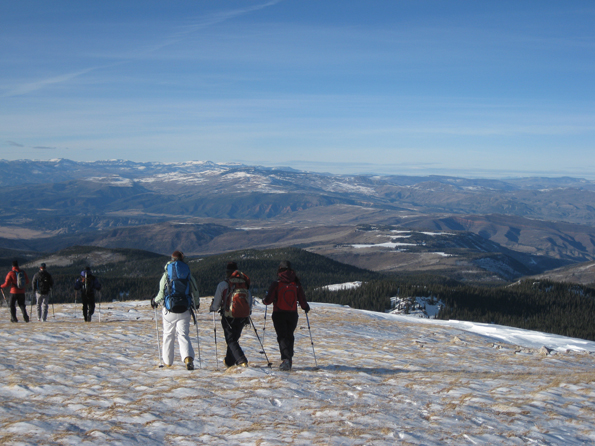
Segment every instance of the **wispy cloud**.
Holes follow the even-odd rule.
[[[32,148],[34,149],[43,150],[57,150],[57,147],[40,146],[36,146]]]
[[[19,147],[21,148],[25,146],[23,145],[13,141],[6,141],[6,144],[11,147]]]
[[[269,7],[281,2],[283,0],[273,0],[265,3],[243,8],[211,14],[195,20],[189,25],[182,26],[179,31],[160,43],[147,49],[136,52],[136,55],[124,61],[92,67],[33,82],[22,84],[12,88],[0,95],[3,98],[25,95],[52,85],[64,83],[76,78],[94,71],[126,63],[130,63],[138,59],[161,49],[179,42],[201,29],[221,23],[238,17],[256,11]]]
[[[30,83],[22,84],[9,90],[0,96],[1,97],[10,97],[24,95],[43,88],[47,86],[66,82],[102,67],[94,67],[78,71],[57,76],[51,78],[45,79]]]

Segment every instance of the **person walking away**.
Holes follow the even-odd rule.
[[[14,260],[12,263],[12,270],[7,275],[4,283],[0,287],[1,288],[6,288],[10,287],[10,291],[11,295],[9,303],[10,304],[11,322],[17,323],[18,321],[16,314],[16,307],[17,303],[20,308],[25,322],[29,322],[29,317],[26,310],[25,297],[26,286],[29,282],[26,272],[20,269],[18,265],[18,261]]]
[[[191,273],[189,266],[184,261],[184,254],[177,250],[171,256],[171,260],[165,265],[164,272],[160,281],[158,295],[151,300],[151,305],[154,309],[163,302],[163,343],[162,354],[164,364],[168,367],[173,366],[174,356],[174,349],[176,334],[181,357],[186,366],[187,370],[194,370],[194,352],[189,335],[189,327],[194,308],[198,309],[200,305],[197,283]]]
[[[85,322],[91,322],[95,309],[95,291],[101,291],[101,284],[98,278],[92,274],[91,269],[88,265],[81,273],[80,277],[76,280],[74,289],[81,292],[82,307],[83,315]]]
[[[224,362],[227,367],[238,365],[244,367],[248,367],[248,361],[239,343],[239,341],[244,326],[250,323],[250,317],[252,306],[252,297],[249,290],[250,286],[250,278],[238,270],[236,262],[231,261],[226,265],[226,279],[218,284],[210,309],[211,312],[219,312],[221,315],[221,321],[227,345],[227,350]]]
[[[40,268],[33,277],[32,282],[37,304],[37,309],[38,321],[46,321],[47,319],[49,302],[49,294],[54,284],[53,278],[46,269],[46,264],[41,262]]]
[[[291,267],[290,261],[285,260],[280,263],[277,273],[279,279],[272,283],[263,302],[266,305],[273,303],[273,311],[272,318],[277,337],[282,362],[280,365],[280,370],[291,371],[294,352],[294,343],[295,339],[294,334],[299,319],[297,307],[298,303],[303,310],[307,313],[310,311],[310,307],[306,300],[305,295],[299,279]]]

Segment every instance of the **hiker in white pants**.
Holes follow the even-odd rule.
[[[151,300],[151,305],[154,309],[163,302],[163,358],[164,364],[168,367],[172,366],[174,359],[175,338],[177,337],[181,357],[188,370],[194,370],[194,352],[189,335],[189,325],[195,309],[198,310],[200,303],[197,285],[188,266],[184,261],[184,254],[176,249],[171,257],[171,261],[165,265],[164,272],[160,282],[158,295]]]
[[[189,335],[189,326],[192,317],[189,311],[182,313],[172,313],[163,308],[163,359],[166,366],[171,366],[174,361],[174,350],[176,333],[182,362],[187,358],[194,358],[194,350]]]

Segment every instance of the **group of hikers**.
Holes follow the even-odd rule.
[[[190,321],[194,318],[195,323],[200,302],[197,284],[181,251],[176,250],[171,256],[171,260],[166,264],[160,281],[158,295],[150,300],[155,313],[158,306],[162,305],[163,336],[162,359],[165,366],[172,367],[174,360],[174,345],[177,336],[180,355],[188,370],[193,370],[195,355],[189,334]],[[238,269],[236,262],[231,261],[226,264],[225,279],[218,284],[209,310],[213,313],[213,322],[216,313],[220,313],[223,331],[227,346],[224,364],[228,367],[236,366],[247,367],[248,361],[239,343],[244,326],[253,324],[251,318],[253,300],[250,290],[250,278]],[[308,314],[310,309],[300,282],[289,261],[280,262],[277,272],[277,280],[271,284],[263,301],[266,306],[273,304],[272,319],[277,336],[281,358],[280,370],[291,371],[294,352],[294,334],[298,321],[298,304]],[[29,280],[25,271],[21,270],[16,259],[1,288],[10,288],[10,304],[11,322],[17,322],[16,305],[20,307],[25,322],[29,322],[25,301],[25,293]],[[95,291],[101,290],[101,282],[92,273],[90,267],[86,267],[75,281],[74,289],[81,292],[84,322],[90,322],[95,310]],[[47,321],[50,292],[55,284],[45,264],[41,263],[39,271],[33,277],[33,288],[37,302],[38,321]]]
[[[175,251],[166,265],[161,279],[157,296],[151,299],[151,305],[155,310],[161,303],[163,316],[163,334],[162,357],[165,367],[172,367],[174,360],[174,341],[177,334],[180,355],[188,370],[193,370],[195,356],[189,334],[189,325],[200,304],[196,282],[184,260],[184,254],[180,251]],[[209,310],[214,314],[220,313],[222,326],[227,347],[224,363],[227,367],[237,366],[248,367],[248,361],[239,343],[243,327],[252,323],[250,318],[253,302],[250,290],[250,278],[238,269],[237,263],[232,261],[226,264],[225,272],[226,278],[218,284]],[[265,305],[273,304],[272,318],[277,337],[282,361],[279,368],[287,371],[291,370],[294,351],[294,334],[298,320],[297,304],[308,314],[310,308],[299,280],[288,261],[282,261],[277,270],[278,280],[272,283],[263,301]]]
[[[12,269],[7,275],[4,283],[0,286],[4,300],[10,308],[11,322],[16,323],[18,321],[16,308],[18,304],[25,322],[29,322],[30,319],[26,309],[25,299],[26,287],[30,283],[27,273],[19,268],[18,260],[12,261]],[[38,321],[47,321],[50,295],[54,286],[54,281],[50,273],[47,271],[45,263],[41,263],[39,270],[33,277],[32,281],[32,285],[37,304],[37,311]],[[86,322],[90,322],[95,309],[95,291],[101,290],[101,284],[97,277],[92,274],[90,267],[86,267],[75,281],[74,289],[80,291],[83,308],[83,317]],[[5,288],[10,288],[10,301],[8,302],[3,290]]]

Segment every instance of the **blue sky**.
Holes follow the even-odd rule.
[[[342,1],[303,0],[255,1],[21,1],[0,3],[0,159],[43,159],[165,161],[205,160],[267,165],[289,165],[299,169],[347,173],[437,174],[493,177],[537,175],[595,177],[595,3],[591,1],[448,1],[444,0]]]

